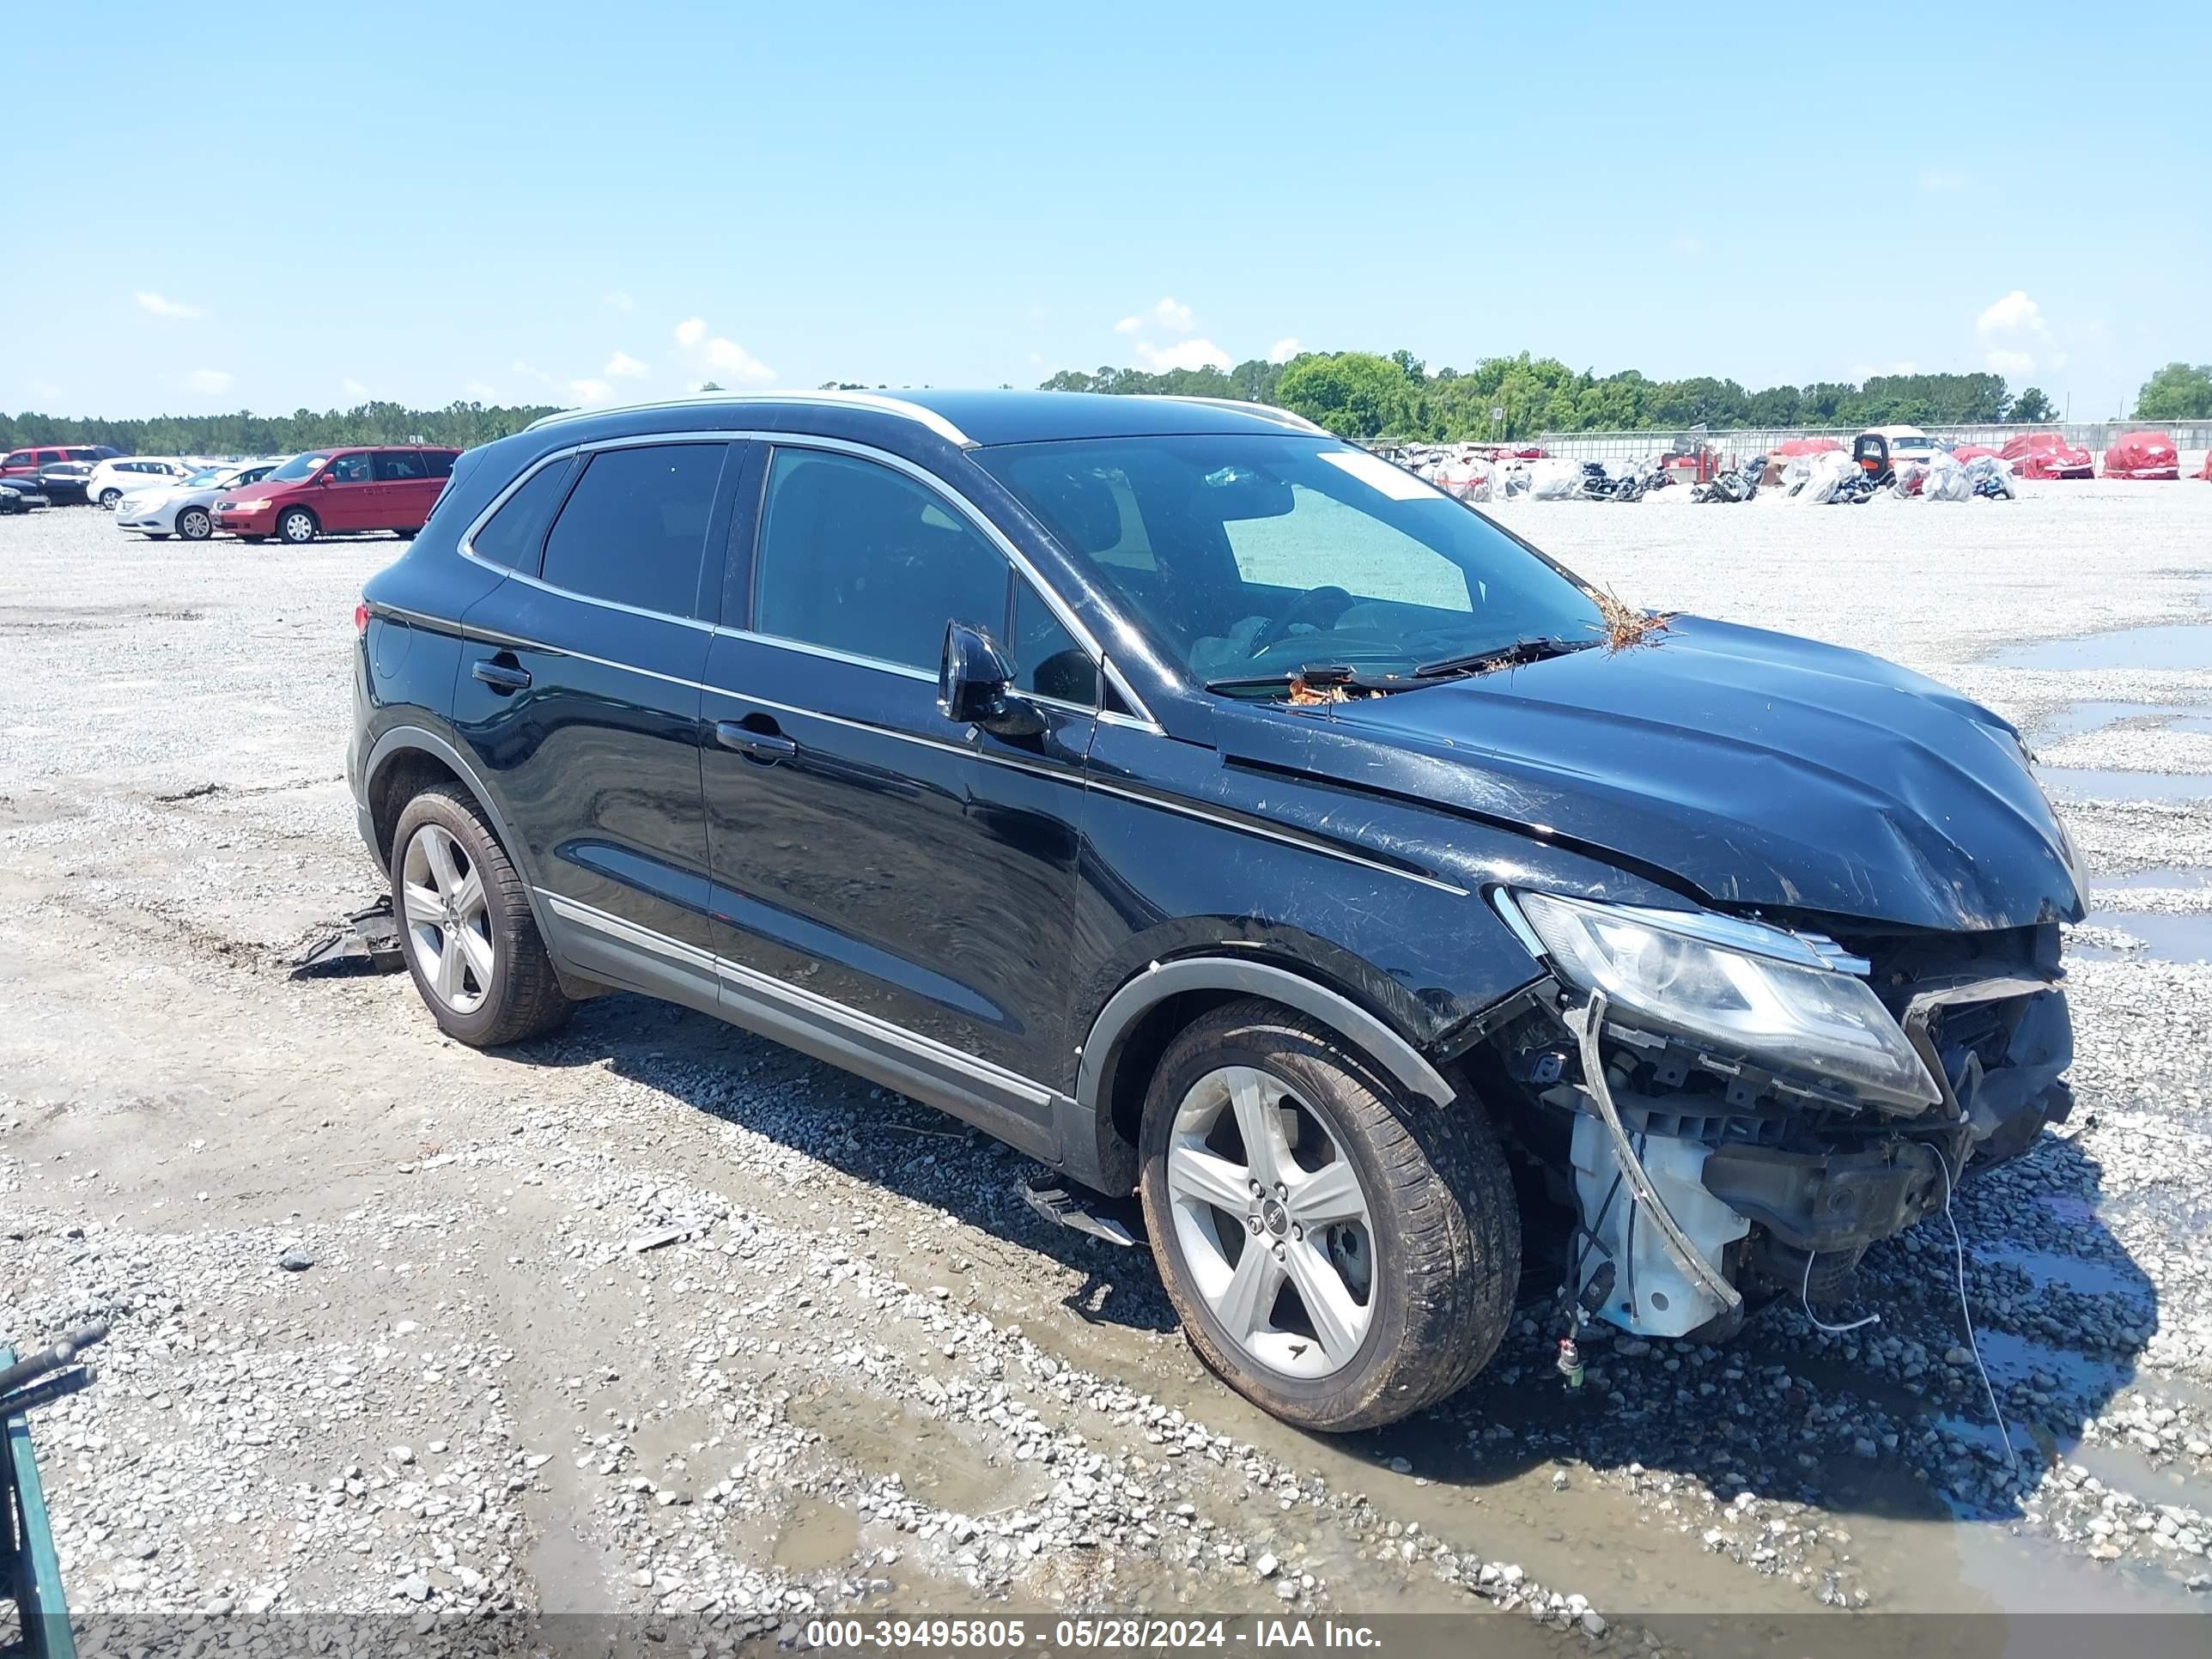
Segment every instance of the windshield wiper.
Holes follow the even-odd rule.
[[[1417,665],[1412,672],[1412,679],[1425,680],[1474,673],[1491,669],[1530,664],[1587,649],[1599,643],[1594,640],[1568,640],[1553,637],[1527,637],[1506,644]]]
[[[1203,683],[1206,691],[1220,693],[1283,689],[1299,683],[1316,691],[1340,686],[1350,690],[1382,691],[1409,689],[1411,682],[1401,675],[1369,675],[1349,665],[1311,664],[1272,674],[1212,679]]]

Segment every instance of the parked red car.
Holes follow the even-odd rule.
[[[215,524],[219,530],[255,543],[274,536],[291,544],[306,544],[320,536],[387,531],[410,537],[421,528],[450,476],[457,450],[419,446],[379,446],[312,450],[295,457],[261,481],[215,503]]]

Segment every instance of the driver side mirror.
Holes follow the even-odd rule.
[[[945,719],[959,724],[974,724],[1004,737],[1031,735],[1043,728],[1035,712],[1010,694],[1015,677],[1014,667],[989,632],[976,624],[954,620],[948,623],[940,665],[939,708]]]

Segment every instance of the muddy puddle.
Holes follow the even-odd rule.
[[[2184,623],[2146,626],[2084,636],[2043,641],[2008,647],[1989,659],[1996,666],[2041,671],[2155,670],[2212,670],[2212,626]]]
[[[2122,1296],[2141,1300],[2154,1300],[2155,1291],[2147,1277],[2131,1261],[2098,1260],[2006,1242],[1979,1248],[1974,1253],[1981,1261],[2012,1266],[2025,1273],[2039,1289],[2056,1285],[2087,1294]]]
[[[2081,926],[2112,929],[2141,942],[2141,948],[2097,945],[2068,945],[2069,954],[2092,959],[2144,958],[2173,963],[2212,963],[2212,914],[2170,914],[2125,909],[2091,910]]]
[[[2069,703],[2039,720],[2029,734],[2035,744],[2047,745],[2127,722],[2154,722],[2160,726],[2178,726],[2184,717],[2194,718],[2183,705],[2101,700],[2087,700]]]
[[[2212,799],[2212,775],[2169,775],[2109,769],[2057,767],[2044,765],[2035,769],[2036,778],[2052,793],[2075,799],[2130,801],[2167,801]]]
[[[2136,890],[2152,889],[2199,890],[2212,886],[2212,867],[2165,865],[2124,875],[2093,875],[2090,884],[2092,889]]]

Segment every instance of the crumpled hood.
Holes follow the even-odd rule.
[[[1793,908],[1911,927],[1975,931],[2080,918],[2084,906],[2071,844],[2003,720],[1937,683],[1864,653],[1702,618],[1678,617],[1656,643],[1613,654],[1601,648],[1386,698],[1336,706],[1334,722],[1316,723],[1316,761],[1339,739],[1373,736],[1399,750],[1413,793],[1687,881],[1718,906]],[[1328,757],[1328,775],[1357,780],[1342,753]],[[1362,769],[1380,782],[1395,770],[1377,756]]]

